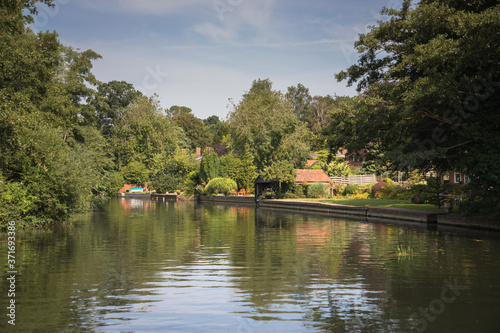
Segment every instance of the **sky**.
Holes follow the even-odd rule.
[[[353,46],[359,34],[367,32],[369,27],[385,17],[380,15],[381,8],[400,8],[401,0],[184,0],[55,0],[55,9],[42,5],[32,27],[36,31],[57,31],[62,43],[82,51],[91,49],[103,57],[93,63],[93,73],[101,82],[126,81],[149,97],[156,94],[162,107],[169,108],[173,105],[186,106],[192,109],[194,115],[202,119],[215,115],[225,120],[231,108],[231,100],[237,104],[244,93],[250,90],[253,80],[270,79],[274,89],[286,93],[288,87],[301,83],[308,88],[312,96],[356,95],[355,87],[347,87],[345,81],[337,82],[335,74],[357,62],[358,55]]]

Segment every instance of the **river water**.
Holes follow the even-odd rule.
[[[500,332],[500,241],[497,233],[445,230],[430,230],[423,224],[368,223],[316,215],[297,214],[244,206],[234,206],[121,198],[110,200],[105,208],[81,217],[69,226],[50,231],[17,232],[15,298],[16,327],[8,324],[9,289],[6,234],[1,235],[0,250],[2,254],[0,328],[4,332],[288,332]]]

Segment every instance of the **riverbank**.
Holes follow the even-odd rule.
[[[384,207],[368,207],[336,204],[295,200],[273,200],[260,200],[257,205],[260,208],[285,210],[289,211],[310,212],[325,214],[332,216],[361,219],[368,222],[388,221],[395,222],[399,221],[457,227],[481,230],[487,230],[500,232],[500,222],[488,220],[458,216],[441,212],[416,210],[400,208]],[[200,202],[228,203],[249,204],[255,204],[255,199],[251,196],[218,196],[210,197],[200,196]]]

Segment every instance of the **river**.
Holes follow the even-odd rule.
[[[71,225],[48,231],[17,231],[15,297],[8,297],[10,285],[7,263],[8,244],[6,233],[0,236],[0,250],[2,254],[0,332],[318,332],[500,332],[500,240],[498,233],[476,232],[456,229],[432,230],[420,224],[371,223],[321,216],[257,209],[251,206],[236,206],[121,198],[110,200],[104,208],[78,218]],[[15,326],[9,324],[8,309],[10,299],[15,299]]]

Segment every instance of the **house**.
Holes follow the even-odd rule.
[[[319,169],[297,169],[296,172],[296,176],[295,183],[298,184],[306,183],[309,184],[318,183],[322,183],[329,184],[331,180],[330,178],[323,170]]]
[[[470,182],[470,178],[466,175],[465,174],[455,170],[451,170],[446,172],[441,176],[442,182],[447,181],[449,181],[449,183],[460,184],[465,184],[469,182]]]
[[[336,158],[344,158],[347,160],[350,167],[356,169],[361,169],[366,158],[367,151],[366,149],[362,149],[356,152],[352,153],[348,153],[347,149],[342,149],[337,152]]]

